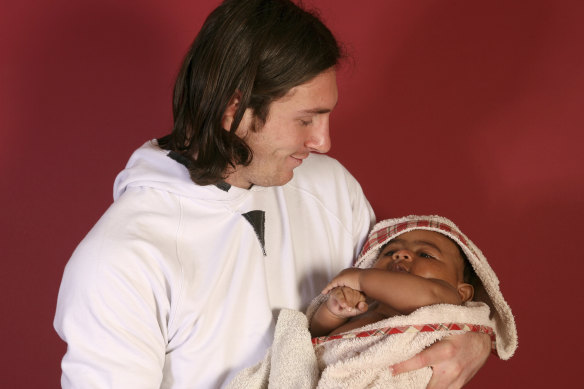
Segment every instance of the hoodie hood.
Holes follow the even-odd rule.
[[[200,186],[196,184],[191,180],[188,170],[185,166],[168,156],[169,151],[161,149],[155,139],[147,142],[134,152],[130,158],[124,170],[119,173],[115,180],[113,194],[115,201],[130,187],[146,187],[161,190],[182,196],[199,199],[225,201],[237,199],[247,195],[251,191],[232,186],[228,191],[221,190],[214,185]]]

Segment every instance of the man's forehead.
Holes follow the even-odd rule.
[[[322,88],[329,88],[334,86],[335,91],[336,93],[336,71],[333,69],[329,69],[320,73],[314,77],[303,83],[294,86],[288,90],[288,92],[278,100],[290,99],[299,93],[304,92],[308,95],[314,95],[315,97],[318,95],[317,91],[324,92],[319,90]]]

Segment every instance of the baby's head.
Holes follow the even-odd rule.
[[[421,277],[441,280],[455,288],[459,293],[463,302],[475,299],[484,300],[485,294],[484,283],[485,279],[496,281],[496,277],[480,250],[467,238],[453,222],[446,218],[439,216],[421,216],[411,215],[401,218],[383,220],[374,226],[363,248],[355,266],[361,268],[383,268],[395,271],[405,271]],[[498,289],[495,294],[500,295]],[[404,258],[405,255],[412,258]]]
[[[372,267],[394,272],[403,272],[425,278],[443,281],[457,290],[462,302],[472,300],[474,292],[473,284],[474,271],[462,249],[449,237],[436,231],[421,229],[413,229],[389,239],[381,248]]]
[[[485,303],[490,307],[492,316],[495,322],[495,330],[497,334],[497,340],[496,345],[499,356],[504,359],[508,359],[514,352],[517,346],[517,335],[514,318],[510,309],[502,295],[499,286],[499,280],[481,251],[453,222],[446,218],[434,215],[430,216],[423,216],[412,215],[400,218],[383,220],[376,224],[369,235],[355,266],[361,268],[370,268],[374,266],[379,258],[383,258],[382,248],[386,250],[392,250],[391,242],[399,243],[400,236],[403,240],[408,232],[433,232],[455,243],[455,248],[462,251],[461,257],[469,263],[467,274],[472,269],[476,275],[474,280],[470,278],[463,278],[463,282],[472,284],[474,288],[473,300],[465,304],[477,306]],[[428,240],[417,238],[413,240]]]

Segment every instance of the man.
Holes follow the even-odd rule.
[[[319,19],[286,0],[227,0],[211,13],[186,56],[174,90],[174,127],[172,133],[137,150],[115,181],[115,201],[76,249],[64,273],[54,325],[69,347],[62,363],[62,387],[154,388],[221,387],[241,369],[257,362],[271,343],[274,320],[280,308],[303,309],[333,275],[350,264],[360,248],[375,217],[357,182],[336,160],[310,152],[326,153],[330,147],[328,120],[337,100],[335,67],[342,55],[336,40]],[[437,383],[461,385],[478,370],[488,355],[488,339],[464,336],[440,343],[419,358],[395,367],[397,372],[432,364],[438,377],[462,369],[462,376]],[[463,359],[442,357],[461,348]]]

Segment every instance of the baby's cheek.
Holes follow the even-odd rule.
[[[382,270],[387,268],[391,262],[391,258],[389,258],[385,257],[387,258],[382,258],[377,261],[373,266],[372,268],[377,269],[382,269]]]
[[[439,271],[431,266],[425,265],[427,266],[413,266],[410,270],[410,274],[412,274],[425,278],[439,278],[440,271]]]

